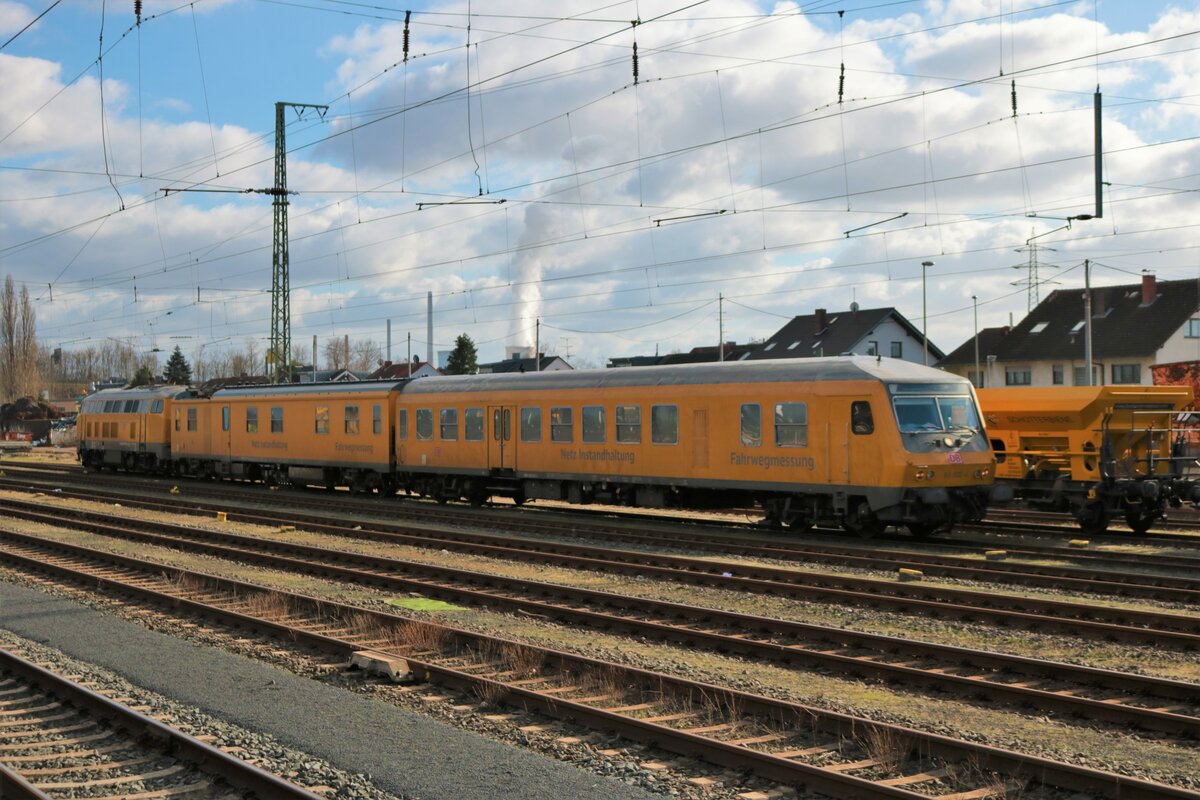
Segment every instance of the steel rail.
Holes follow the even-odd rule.
[[[761,566],[501,537],[465,531],[429,531],[437,537],[330,525],[309,525],[310,530],[349,537],[447,550],[617,574],[651,576],[679,582],[713,585],[714,577],[721,588],[773,595],[837,601],[951,618],[1025,625],[1036,629],[1051,626],[1081,635],[1195,649],[1200,649],[1200,617],[1036,599],[968,590],[790,570]],[[130,537],[132,528],[165,532],[188,539],[206,538],[213,542],[234,534],[127,518],[70,508],[56,507],[54,516],[35,503],[0,498],[0,506],[12,515],[57,525],[69,517],[75,526],[99,526],[110,535]],[[301,545],[274,541],[270,546],[301,553]],[[230,512],[230,520],[253,517]],[[386,561],[373,557],[378,565]]]
[[[548,664],[573,675],[598,671],[619,672],[625,680],[659,691],[695,698],[722,698],[729,708],[780,724],[797,723],[797,730],[816,730],[852,741],[871,728],[889,731],[908,744],[908,754],[964,763],[1027,782],[1091,793],[1114,800],[1182,800],[1195,797],[1190,790],[917,730],[591,658],[428,623],[418,623],[395,615],[128,557],[94,550],[90,559],[144,575],[143,583],[130,583],[102,573],[48,561],[0,547],[0,556],[24,567],[65,577],[89,587],[101,587],[156,603],[175,613],[185,610],[231,626],[269,632],[290,643],[298,642],[344,656],[362,648],[360,643],[253,616],[150,587],[144,581],[187,577],[229,593],[271,593],[318,615],[337,614],[346,619],[370,619],[385,624],[419,624],[482,650],[481,645],[517,647],[540,653]],[[401,654],[422,678],[447,686],[477,691],[479,686],[497,690],[506,702],[552,717],[571,720],[723,766],[752,770],[761,776],[841,797],[925,798],[929,796],[780,756],[655,722],[649,722],[597,706],[448,667],[426,659]],[[40,539],[39,549],[54,551],[63,543]],[[89,549],[71,545],[74,551]]]
[[[235,788],[253,793],[260,800],[323,800],[321,796],[300,787],[282,778],[239,759],[213,746],[38,665],[4,648],[0,648],[0,670],[15,676],[24,683],[40,688],[49,694],[110,723],[136,740],[151,743],[155,749],[166,751],[198,768],[201,772],[219,777]],[[21,791],[20,783],[14,783],[14,792]]]
[[[1003,682],[1002,678],[1015,674],[1036,675],[1038,679],[1099,687],[1126,697],[1132,692],[1175,701],[1200,709],[1200,687],[1183,682],[896,638],[705,608],[396,559],[384,559],[309,545],[294,545],[230,533],[214,535],[233,546],[138,531],[133,536],[140,541],[286,569],[452,600],[514,610],[606,630],[623,630],[654,638],[794,665],[829,668],[844,674],[885,681],[901,681],[977,697],[982,687],[992,696],[1006,701],[1195,738],[1200,737],[1200,718],[1174,710],[1077,696],[1071,693]],[[882,657],[935,658],[943,665],[939,669],[879,661]],[[824,646],[777,643],[776,637],[816,640]],[[862,648],[874,650],[874,657],[836,651]],[[962,675],[947,671],[971,667],[971,674]],[[304,559],[274,553],[299,553]]]
[[[678,547],[730,555],[739,555],[882,570],[901,566],[920,570],[926,575],[1106,594],[1181,603],[1200,604],[1200,582],[1191,579],[1111,570],[1100,572],[1072,567],[1052,567],[1032,564],[984,561],[958,556],[944,556],[915,552],[821,544],[819,550],[797,543],[695,533],[652,529],[634,530],[600,527],[590,531],[590,535],[625,543]],[[189,501],[144,500],[122,496],[125,504],[142,508],[194,514],[218,509],[215,504],[204,505]],[[113,496],[93,490],[58,489],[53,489],[62,496],[86,500],[107,501]],[[256,521],[261,524],[277,524],[298,521],[296,515],[272,518],[260,513]],[[28,483],[0,479],[0,487],[29,490]],[[539,532],[562,531],[559,524],[547,530],[545,525],[536,526]],[[321,522],[317,517],[305,517],[306,522]],[[569,535],[578,536],[584,532],[574,528]],[[528,530],[534,527],[523,523],[520,527]]]

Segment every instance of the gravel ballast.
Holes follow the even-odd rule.
[[[617,780],[607,779],[526,751],[519,750],[388,705],[238,656],[157,633],[75,602],[0,581],[0,627],[58,649],[68,655],[112,671],[135,684],[249,730],[269,735],[283,744],[326,760],[338,768],[366,775],[375,785],[393,794],[430,800],[437,798],[522,798],[556,800],[563,798],[649,798],[653,796]]]

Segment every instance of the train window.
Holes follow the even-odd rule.
[[[136,413],[138,409],[138,401],[134,400],[129,400],[125,402],[124,413]]]
[[[187,432],[195,432],[197,429],[197,408],[187,408]]]
[[[743,446],[754,447],[762,446],[762,428],[761,405],[753,402],[753,404],[742,404],[740,414],[740,441]]]
[[[807,430],[808,424],[806,403],[794,403],[775,403],[774,419],[775,425],[775,442],[778,447],[807,447]]]
[[[174,430],[178,432],[180,429],[180,409],[176,408],[174,412]]]
[[[270,412],[270,427],[271,433],[284,433],[283,414],[283,407],[271,407]]]
[[[484,408],[469,408],[464,411],[464,440],[469,441],[484,441]]]
[[[440,437],[442,440],[453,441],[458,439],[458,418],[457,409],[440,409]]]
[[[657,444],[678,444],[678,407],[673,405],[653,405],[651,411],[652,443]]]
[[[432,440],[433,436],[433,413],[432,409],[416,409],[415,424],[415,432],[417,440]]]
[[[851,426],[852,432],[856,435],[871,435],[874,431],[873,416],[870,403],[866,401],[854,401],[851,405]]]
[[[406,440],[408,436],[408,413],[407,409],[400,409],[398,413],[398,438],[401,440]]]
[[[502,412],[500,408],[493,408],[493,421],[492,428],[494,441],[501,441],[502,425]]]
[[[511,441],[512,437],[511,418],[511,409],[505,408],[502,413],[503,427],[503,441]]]
[[[640,406],[634,405],[618,405],[615,410],[616,440],[620,443],[641,443],[641,425]]]
[[[329,434],[329,410],[328,406],[317,406],[315,409],[315,434]]]
[[[582,410],[582,441],[586,443],[602,443],[606,441],[605,418],[605,409],[601,406],[585,406]]]
[[[551,442],[573,442],[573,409],[569,407],[559,407],[550,409]]]
[[[520,409],[520,437],[522,442],[540,442],[542,434],[542,416],[540,407],[532,407]]]
[[[247,433],[258,433],[258,415],[256,407],[246,407],[246,415],[245,428]]]
[[[230,409],[227,405],[222,408],[222,431],[230,431],[231,417]]]
[[[344,408],[344,433],[348,435],[357,435],[359,432],[359,407],[356,405],[346,405]]]
[[[155,414],[162,413],[163,409],[164,401],[160,399],[153,402],[151,406],[150,412]]]
[[[372,431],[376,436],[382,432],[382,409],[380,404],[374,404],[372,411]]]

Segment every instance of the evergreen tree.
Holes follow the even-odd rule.
[[[149,385],[153,383],[153,375],[149,366],[143,364],[137,370],[133,378],[130,383],[128,388],[132,388],[136,387]]]
[[[454,348],[448,358],[445,369],[446,374],[455,375],[475,374],[478,368],[477,361],[477,354],[475,346],[468,334],[464,333],[457,337]]]
[[[186,386],[190,384],[192,373],[191,367],[182,353],[181,348],[177,345],[168,360],[165,369],[165,378],[168,384]]]

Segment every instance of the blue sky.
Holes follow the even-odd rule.
[[[160,194],[164,186],[239,189],[270,185],[275,100],[331,104],[329,119],[289,125],[293,296],[293,338],[382,338],[386,319],[424,345],[424,292],[437,295],[439,350],[466,330],[489,359],[530,340],[533,320],[543,320],[543,346],[600,365],[607,356],[684,349],[716,341],[716,295],[726,295],[726,338],[746,341],[770,335],[788,317],[822,307],[894,305],[912,319],[920,318],[920,261],[931,259],[930,336],[947,351],[971,335],[971,294],[979,296],[981,325],[1002,324],[1026,308],[1017,252],[1031,235],[1054,249],[1039,292],[1080,284],[1082,259],[1098,261],[1097,283],[1135,282],[1146,267],[1169,279],[1200,275],[1193,215],[1198,169],[1196,73],[1200,12],[1196,3],[1020,3],[1016,0],[843,4],[816,3],[771,5],[735,0],[695,3],[475,3],[469,52],[465,2],[413,8],[411,60],[401,62],[402,23],[403,11],[313,0],[299,4],[214,0],[179,6],[146,0],[143,26],[117,42],[133,22],[132,3],[63,2],[0,52],[0,74],[8,99],[0,115],[0,270],[27,284],[38,298],[40,330],[49,343],[85,348],[112,336],[143,350],[179,342],[189,354],[234,349],[266,339],[270,256],[270,205],[261,195]],[[1104,92],[1109,210],[1104,219],[1053,232],[1062,217],[1091,211],[1091,93],[1099,79]],[[0,32],[6,40],[49,4],[0,0]],[[96,56],[102,6],[105,10],[105,132],[100,130]],[[637,36],[641,79],[632,86],[630,48]],[[1016,69],[1019,115],[1012,119],[1009,74]],[[848,76],[842,105],[835,94],[842,62]]]

